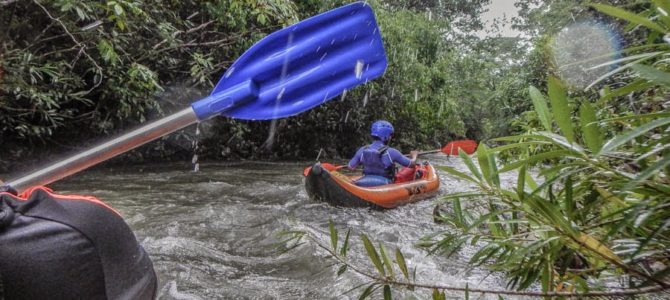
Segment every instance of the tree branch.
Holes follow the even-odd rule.
[[[79,51],[76,57],[71,64],[69,68],[73,68],[80,55],[84,55],[96,68],[100,76],[99,82],[94,82],[94,86],[89,89],[86,93],[87,94],[99,86],[102,82],[103,72],[102,68],[86,51],[86,45],[78,41],[75,36],[71,33],[65,24],[58,18],[53,17],[46,7],[44,7],[38,0],[33,0],[33,3],[40,7],[51,20],[58,23],[60,26],[80,50]],[[10,1],[12,0],[5,0]]]
[[[193,32],[204,28],[213,23],[215,21],[209,21],[204,23],[190,29],[186,31],[178,31],[174,32],[171,36],[173,38],[181,34],[188,34]],[[164,39],[160,42],[152,47],[152,49],[156,49],[161,45],[167,42],[168,41],[167,37],[166,39]]]
[[[319,247],[326,251],[336,260],[355,272],[367,277],[381,284],[385,284],[415,288],[433,289],[460,292],[518,296],[543,297],[614,297],[628,296],[645,294],[664,291],[666,288],[662,286],[653,286],[636,289],[622,289],[606,291],[574,292],[544,292],[524,291],[504,290],[486,289],[434,284],[427,284],[396,280],[371,274],[362,270],[349,262],[327,246],[324,245],[313,236],[307,234],[307,237]]]
[[[6,6],[19,1],[20,0],[3,0],[5,1],[0,1],[0,6]]]

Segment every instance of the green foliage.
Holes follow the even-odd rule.
[[[670,244],[667,222],[668,212],[663,208],[670,196],[670,185],[666,168],[669,160],[655,153],[640,160],[636,170],[629,169],[632,157],[637,157],[649,148],[652,135],[660,136],[657,140],[663,141],[670,140],[666,129],[670,123],[664,115],[650,114],[625,118],[638,123],[628,130],[616,132],[604,145],[596,126],[603,121],[597,121],[596,113],[587,101],[580,107],[581,128],[580,139],[573,140],[555,133],[536,132],[531,134],[497,139],[501,141],[514,141],[523,139],[525,143],[515,143],[492,149],[480,148],[477,153],[479,167],[475,166],[467,155],[463,158],[472,176],[448,167],[442,168],[481,187],[479,192],[450,194],[446,198],[453,203],[453,213],[444,217],[448,224],[461,232],[445,231],[441,239],[423,242],[434,251],[451,255],[467,242],[483,242],[484,246],[470,259],[472,265],[486,265],[495,270],[505,271],[510,277],[510,285],[522,290],[537,282],[541,283],[545,292],[562,286],[571,286],[580,291],[587,291],[592,288],[584,284],[584,278],[602,279],[622,272],[632,276],[637,285],[646,282],[661,284],[668,277],[660,270],[650,271],[647,264],[668,260],[667,255],[660,255]],[[530,145],[542,146],[542,150],[531,156],[510,162],[499,170],[494,169],[496,153],[518,149],[528,149]],[[565,107],[555,108],[566,100],[564,93],[555,92],[548,95],[553,107],[549,112],[557,121],[566,113]],[[502,187],[493,180],[497,172],[518,171],[518,178],[516,187]],[[532,176],[526,167],[552,158],[553,164],[539,169],[539,174],[544,177],[540,185],[530,184]],[[563,133],[572,131],[574,120],[562,117],[569,123],[558,127]],[[475,213],[461,207],[464,199],[476,207]],[[583,144],[589,145],[591,152],[583,151]],[[550,79],[550,86],[561,84]],[[543,99],[543,95],[534,95],[534,99]],[[536,105],[537,110],[545,109],[543,105]],[[663,145],[652,141],[653,147]]]
[[[434,300],[446,300],[446,296],[444,292],[437,289],[433,289],[432,298]]]
[[[33,145],[53,142],[72,147],[120,130],[173,111],[183,103],[193,99],[166,99],[165,87],[180,86],[206,90],[212,88],[212,81],[246,48],[268,32],[297,21],[297,8],[291,1],[165,1],[115,0],[110,1],[11,1],[1,4],[0,23],[4,29],[0,34],[3,49],[0,60],[0,121],[3,125],[0,130],[5,147],[0,153],[6,162],[12,158],[30,159],[31,154],[39,154],[39,147]],[[48,147],[50,154],[56,154],[54,147]]]
[[[409,280],[410,279],[409,274],[406,263],[404,257],[402,253],[399,249],[396,248],[395,255],[396,253],[396,261],[399,267],[405,278],[405,279]]]
[[[495,61],[496,54],[512,52],[519,57],[522,52],[515,40],[490,40],[471,47],[463,40],[445,41],[445,33],[455,32],[450,24],[435,11],[432,18],[415,8],[422,7],[418,2],[412,9],[401,9],[405,2],[371,1],[383,36],[389,65],[384,76],[360,88],[347,92],[340,97],[294,118],[267,123],[231,121],[219,122],[211,139],[204,141],[203,151],[211,153],[232,152],[229,156],[266,157],[294,156],[311,159],[323,150],[322,157],[329,158],[341,156],[348,157],[361,145],[369,142],[369,125],[377,119],[386,119],[392,122],[397,130],[392,145],[401,149],[418,148],[433,148],[455,138],[466,136],[477,138],[496,136],[507,130],[507,121],[516,113],[518,89],[523,83],[523,76],[510,77],[503,74],[523,75],[521,65],[508,66],[506,61]],[[466,1],[457,1],[446,5],[445,9],[452,13],[451,18],[471,14],[469,8],[476,5]],[[333,5],[340,5],[343,1],[327,1],[320,4],[306,4],[323,11]],[[501,79],[488,76],[494,74],[502,74]],[[268,135],[268,126],[272,134],[273,140]],[[471,51],[474,55],[462,55]],[[505,103],[506,108],[501,107],[500,103]]]
[[[621,8],[615,7],[610,5],[602,4],[592,4],[592,6],[600,11],[623,20],[625,20],[637,25],[641,25],[653,30],[660,32],[664,32],[668,30],[655,22],[644,16],[633,13]]]
[[[329,227],[331,239],[331,245],[333,249],[333,251],[337,252],[337,241],[338,233],[334,226],[334,224],[331,219],[330,221],[329,219]]]
[[[607,85],[598,94],[574,93],[582,98],[577,108],[560,81],[551,75],[548,80],[548,98],[538,89],[531,86],[529,93],[534,109],[521,134],[492,140],[504,144],[493,149],[477,151],[478,166],[467,156],[461,155],[470,172],[464,173],[448,167],[444,170],[479,187],[479,191],[447,195],[444,199],[451,202],[452,210],[440,218],[451,228],[438,234],[439,238],[426,239],[421,243],[435,253],[454,254],[466,243],[478,243],[484,246],[471,257],[471,265],[484,265],[508,274],[510,286],[522,290],[538,282],[544,291],[563,289],[585,292],[597,288],[586,283],[617,278],[624,274],[631,277],[629,284],[633,286],[655,285],[667,289],[668,274],[666,249],[670,246],[667,205],[670,194],[668,147],[670,122],[658,99],[667,97],[667,64],[657,56],[665,54],[668,50],[655,51],[654,31],[667,34],[667,17],[659,13],[663,0],[654,2],[639,14],[604,4],[593,4],[594,8],[611,15],[650,29],[650,38],[644,39],[651,47],[634,46],[623,51],[630,56],[604,65],[627,63],[597,80],[603,80],[629,68],[634,71],[619,79],[625,81],[613,90]],[[492,173],[516,171],[518,175],[516,186],[505,187],[495,184]],[[491,168],[497,156],[505,156],[509,161],[498,170]],[[646,108],[633,112],[627,99],[634,99]],[[536,166],[536,171],[530,172],[530,166]]]
[[[603,138],[599,126],[597,122],[596,113],[594,109],[588,100],[582,102],[579,111],[580,117],[581,129],[583,133],[585,142],[590,150],[594,153],[598,153],[600,151],[603,144]]]
[[[269,32],[348,1],[267,1],[263,0],[171,1],[116,0],[112,1],[20,1],[8,3],[0,13],[4,51],[0,59],[3,76],[0,80],[0,119],[3,123],[1,135],[6,146],[0,156],[30,158],[43,147],[31,147],[53,141],[68,147],[77,147],[184,107],[194,96],[174,95],[173,90],[194,90],[204,94],[239,54]],[[390,65],[384,77],[300,116],[275,122],[249,122],[229,119],[211,120],[198,150],[204,158],[267,158],[292,157],[313,158],[322,147],[327,158],[351,155],[358,146],[369,141],[369,125],[376,119],[390,119],[398,129],[393,145],[402,148],[433,148],[451,139],[467,136],[479,139],[507,134],[507,120],[523,110],[519,89],[524,86],[524,66],[520,63],[524,51],[516,39],[497,38],[479,41],[470,32],[482,27],[479,15],[488,1],[372,1],[384,39]],[[189,138],[186,133],[168,138],[151,149],[164,149],[161,158],[176,153],[191,155],[188,149],[167,150],[179,145],[170,139]],[[452,24],[458,24],[460,31],[453,30]],[[50,154],[61,151],[49,147]]]
[[[361,234],[360,237],[368,257],[378,272],[378,277],[373,278],[374,282],[365,288],[358,299],[365,299],[371,296],[378,288],[383,287],[382,292],[384,299],[392,299],[392,293],[391,286],[397,282],[394,273],[393,263],[391,259],[386,253],[384,245],[380,243],[377,249],[365,234]],[[350,234],[350,230],[348,230],[342,248],[338,254],[337,247],[340,237],[338,231],[331,219],[329,221],[329,233],[331,247],[329,248],[317,242],[320,247],[325,249],[342,264],[338,267],[337,275],[339,276],[350,269],[350,264],[346,259],[346,251]],[[396,264],[409,283],[410,277],[404,257],[400,249],[395,250]],[[287,245],[281,248],[288,248],[292,249],[296,239],[300,239],[304,236],[304,232],[291,232],[291,237],[280,242]],[[358,271],[355,267],[354,270]]]
[[[569,143],[574,142],[574,136],[571,118],[571,110],[569,107],[566,91],[558,79],[550,76],[548,85],[549,97],[551,104],[554,118],[559,127]]]
[[[529,88],[530,93],[530,97],[537,113],[538,117],[545,129],[545,130],[550,131],[552,130],[552,124],[551,116],[544,97],[538,89],[532,86]]]
[[[382,261],[381,260],[377,251],[372,243],[366,235],[361,235],[361,239],[368,255],[370,259],[374,265],[381,276],[386,276]]]
[[[600,91],[572,91],[556,77],[550,75],[546,81],[532,78],[525,83],[522,96],[529,110],[518,122],[519,134],[492,139],[493,147],[481,144],[473,158],[461,152],[459,156],[467,168],[465,172],[446,166],[440,168],[453,177],[470,182],[477,188],[473,191],[447,194],[443,199],[450,208],[435,218],[446,227],[418,242],[433,254],[454,255],[467,245],[475,246],[476,251],[470,258],[470,267],[484,267],[507,274],[509,287],[518,290],[541,287],[542,293],[528,292],[535,296],[582,296],[607,294],[621,297],[668,289],[670,272],[668,249],[670,245],[670,201],[670,115],[667,111],[668,87],[668,64],[665,58],[670,49],[661,39],[668,34],[667,1],[613,1],[624,6],[614,9],[606,5],[593,5],[596,9],[633,23],[638,31],[631,33],[632,46],[621,52],[628,56],[602,64],[616,68],[590,85],[603,84]],[[369,297],[377,288],[391,286],[399,283],[386,274],[393,274],[383,244],[377,248],[364,234],[361,239],[371,264],[378,272],[367,276],[374,280],[362,294]],[[596,15],[597,10],[586,10],[575,2],[548,1],[536,10],[525,6],[525,13],[552,15],[582,9],[581,14]],[[460,290],[468,299],[471,289],[435,284],[415,285],[432,289],[432,299],[446,299],[445,290]],[[396,263],[407,281],[403,285],[413,286],[402,253],[396,250]],[[517,178],[515,184],[501,183],[500,174],[513,171]],[[527,74],[551,74],[550,65],[542,70],[526,70]],[[601,283],[620,282],[622,291],[609,291],[612,287]],[[546,46],[546,39],[538,38],[536,50]],[[486,291],[495,294],[516,295],[511,291]],[[466,60],[450,60],[451,68]],[[531,68],[540,68],[543,64],[531,64]],[[467,71],[457,69],[467,77]],[[590,292],[608,290],[598,294]]]

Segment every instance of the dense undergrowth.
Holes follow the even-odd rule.
[[[16,163],[55,157],[85,148],[104,139],[185,107],[194,100],[210,91],[229,65],[250,46],[268,33],[307,17],[351,1],[269,1],[263,0],[169,1],[119,0],[101,1],[32,1],[0,1],[0,42],[0,135],[3,146],[0,150],[0,171],[21,168]],[[470,33],[483,27],[478,17],[486,0],[452,2],[372,1],[384,39],[390,65],[385,76],[308,112],[275,122],[242,121],[222,117],[201,124],[198,153],[202,159],[238,159],[315,158],[322,148],[324,157],[350,156],[361,143],[367,142],[370,123],[377,119],[389,119],[397,127],[395,146],[402,148],[434,148],[455,137],[469,136],[478,139],[502,135],[507,129],[507,120],[525,109],[513,102],[522,86],[523,67],[494,59],[498,53],[522,54],[514,39],[479,40]],[[191,158],[195,129],[190,128],[135,151],[122,160],[140,159],[157,160]]]
[[[376,294],[391,299],[394,288],[431,289],[433,299],[442,299],[455,293],[469,297],[470,293],[506,296],[639,298],[650,293],[666,293],[670,288],[670,209],[670,119],[668,91],[670,78],[667,56],[670,52],[670,4],[666,1],[652,1],[622,7],[594,3],[590,7],[605,15],[618,19],[630,42],[619,57],[596,63],[594,68],[611,67],[605,74],[594,79],[585,90],[569,85],[570,78],[564,78],[564,65],[550,64],[547,80],[531,84],[525,97],[534,107],[515,122],[520,125],[516,134],[482,142],[472,158],[464,153],[459,155],[469,170],[465,173],[449,167],[440,168],[455,180],[465,180],[475,187],[472,191],[448,194],[439,201],[445,208],[436,218],[445,228],[416,243],[434,255],[454,256],[464,245],[477,245],[477,250],[470,258],[470,268],[482,267],[501,272],[508,278],[509,291],[455,286],[440,282],[416,282],[400,250],[390,253],[383,244],[376,245],[363,233],[359,234],[373,267],[357,266],[346,259],[350,231],[343,237],[331,222],[329,245],[314,237],[308,237],[341,264],[338,274],[350,270],[368,277],[371,281],[361,291],[361,299]],[[514,171],[518,178],[515,185],[501,185],[499,174]],[[298,233],[290,243],[305,236]]]

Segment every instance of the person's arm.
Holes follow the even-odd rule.
[[[363,147],[362,147],[358,149],[355,155],[349,162],[347,167],[349,168],[347,169],[354,170],[359,165],[361,156],[362,156],[363,151]]]
[[[416,162],[418,155],[418,151],[414,150],[410,151],[410,154],[411,166],[413,166],[417,163]]]
[[[388,151],[388,152],[393,162],[395,162],[405,167],[413,167],[417,158],[418,154],[418,151],[411,151],[410,156],[410,158],[409,158],[405,156],[400,152],[397,149],[391,148]]]

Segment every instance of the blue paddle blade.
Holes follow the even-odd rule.
[[[203,120],[218,114],[240,119],[259,120],[281,118],[298,114],[321,104],[356,86],[378,77],[384,73],[387,63],[382,38],[371,7],[364,2],[357,2],[324,13],[297,23],[267,36],[255,44],[230,66],[209,97],[196,102],[192,106],[199,119]]]

